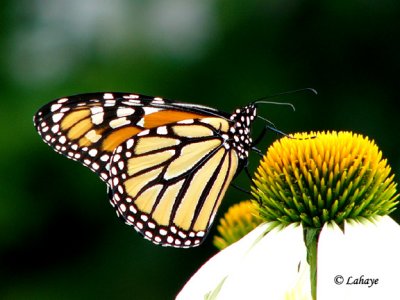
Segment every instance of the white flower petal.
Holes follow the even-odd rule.
[[[181,300],[187,299],[194,300],[199,299],[203,300],[208,295],[222,284],[226,277],[237,265],[253,245],[255,243],[268,231],[272,224],[267,223],[259,226],[237,242],[233,244],[217,254],[204,264],[192,277],[186,284],[178,295],[176,299]]]
[[[400,292],[400,286],[398,282],[400,266],[400,226],[389,217],[377,217],[374,222],[366,221],[361,223],[353,221],[345,223],[345,233],[343,233],[337,225],[325,225],[319,238],[318,251],[318,261],[317,298],[325,300],[334,299],[398,299]],[[356,280],[361,281],[361,275],[365,283],[367,279],[378,280],[376,284],[355,284]]]
[[[297,299],[300,299],[305,295],[311,300],[311,291],[310,284],[309,267],[306,261],[306,249],[303,238],[303,230],[301,226],[296,226],[292,225],[282,229],[275,229],[270,232],[257,243],[246,255],[240,263],[229,275],[226,279],[219,292],[217,299],[285,299],[286,295],[295,291],[296,295],[302,296]],[[303,282],[303,290],[299,289],[299,281]]]

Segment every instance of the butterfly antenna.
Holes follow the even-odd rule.
[[[264,104],[281,105],[288,106],[292,108],[293,110],[294,111],[295,111],[295,107],[292,103],[278,102],[266,101],[260,100],[256,100],[258,101],[253,102],[253,104]]]
[[[256,99],[253,103],[255,104],[260,103],[272,104],[283,105],[288,105],[292,107],[294,111],[294,106],[290,103],[283,103],[275,102],[263,101],[261,100],[265,100],[278,97],[280,96],[292,94],[306,91],[307,92],[311,92],[316,95],[318,95],[318,93],[315,89],[311,88],[301,88],[303,89],[299,89],[283,92],[278,93]]]
[[[281,105],[290,106],[295,112],[295,107],[292,103],[264,101],[267,99],[274,98],[279,96],[302,92],[311,92],[316,95],[318,95],[318,93],[315,89],[311,88],[301,88],[303,89],[298,89],[279,93],[257,99],[255,101],[251,102],[256,105],[259,104],[266,104]],[[265,134],[268,129],[276,133],[289,138],[294,139],[300,140],[314,138],[316,137],[314,136],[307,138],[297,138],[287,134],[277,128],[274,123],[273,123],[267,119],[257,115],[257,117],[267,123],[269,125],[266,125],[258,138],[253,142],[252,146],[256,145],[261,141]]]

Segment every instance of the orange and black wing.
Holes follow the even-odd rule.
[[[216,118],[204,118],[187,120],[144,131],[135,136],[118,146],[110,161],[110,180],[112,187],[112,203],[123,218],[146,238],[157,244],[179,247],[192,247],[200,244],[206,235],[229,184],[238,169],[239,159],[236,152],[229,146],[226,132],[228,123],[222,119]]]
[[[231,115],[204,106],[127,93],[96,93],[79,95],[58,99],[42,107],[34,117],[34,124],[43,140],[58,152],[83,164],[99,175],[101,179],[107,183],[110,202],[127,224],[131,225],[146,238],[157,244],[176,247],[190,247],[199,245],[205,237],[227,188],[235,175],[247,162],[248,152],[251,146],[250,126],[255,117],[255,107],[250,105],[237,110]]]
[[[102,180],[107,182],[109,178],[109,160],[116,147],[131,137],[146,129],[158,127],[170,123],[192,118],[203,117],[217,112],[213,109],[201,106],[182,104],[177,104],[173,101],[159,98],[127,93],[95,93],[77,95],[58,99],[51,102],[41,108],[34,117],[34,124],[42,139],[56,151],[73,160],[78,161],[99,175]]]

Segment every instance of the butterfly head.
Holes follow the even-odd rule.
[[[230,116],[231,124],[230,131],[231,137],[233,141],[232,146],[236,149],[240,159],[247,160],[250,149],[252,145],[251,132],[251,125],[254,120],[256,116],[256,108],[254,104],[250,104],[244,107],[236,109],[234,113]]]

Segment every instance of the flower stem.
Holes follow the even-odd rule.
[[[317,248],[318,238],[321,231],[321,229],[319,228],[305,228],[304,231],[305,242],[307,249],[307,262],[309,263],[310,267],[310,277],[311,287],[312,299],[316,300],[317,273]]]

